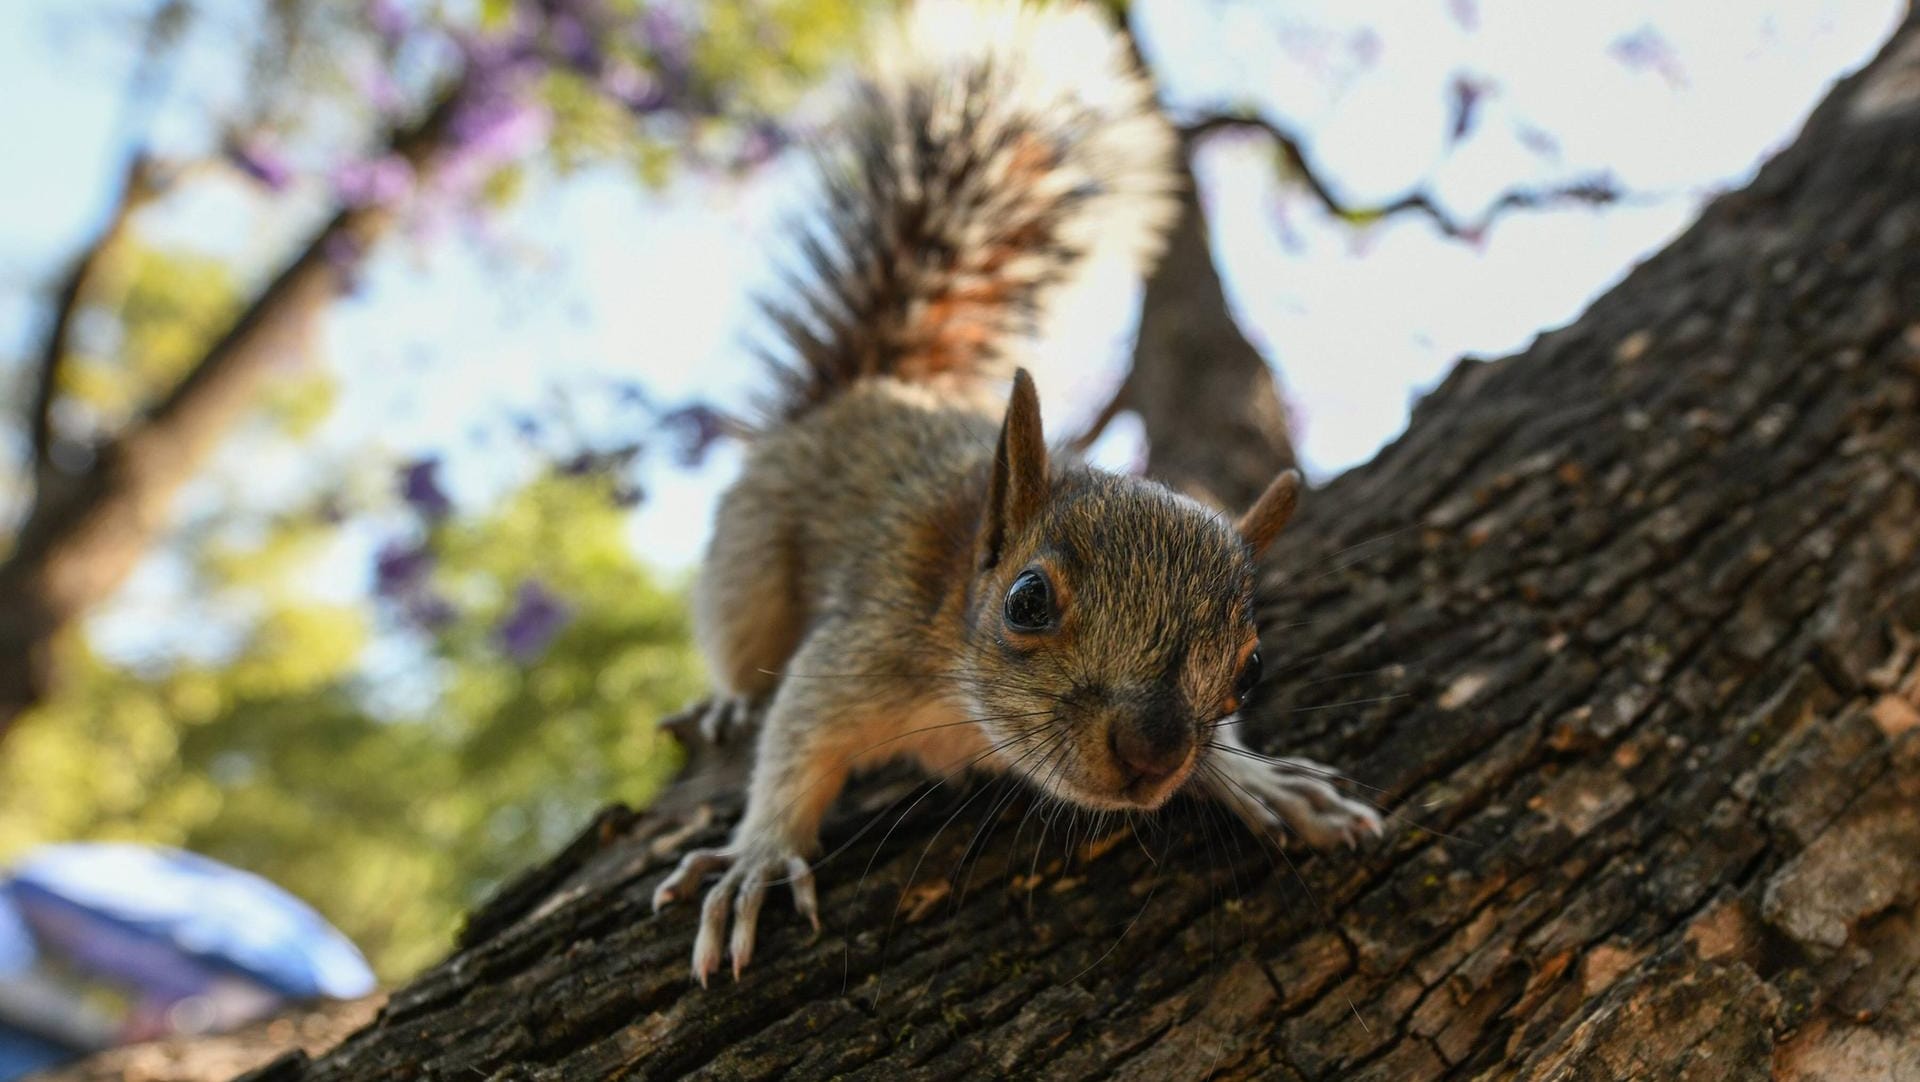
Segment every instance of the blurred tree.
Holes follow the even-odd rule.
[[[210,550],[197,571],[209,589],[246,593],[258,606],[238,648],[208,664],[173,660],[152,671],[78,651],[71,678],[0,757],[0,862],[47,837],[123,837],[185,846],[266,875],[311,901],[367,951],[383,976],[404,976],[441,950],[459,915],[532,852],[552,849],[607,800],[646,802],[678,761],[652,723],[701,689],[681,596],[658,585],[633,556],[605,477],[556,475],[536,480],[482,518],[442,518],[388,551],[377,618],[412,628],[407,645],[421,652],[417,689],[371,687],[359,663],[371,629],[363,608],[314,601],[299,583],[321,538],[305,519],[288,519],[249,548]]]
[[[0,569],[0,736],[51,688],[60,632],[114,591],[165,529],[172,494],[194,475],[226,431],[256,405],[274,365],[306,353],[315,321],[367,254],[399,221],[454,221],[511,197],[521,168],[536,157],[561,170],[609,158],[629,161],[642,182],[659,182],[674,162],[727,171],[763,162],[783,143],[776,117],[847,41],[874,0],[723,0],[697,9],[637,0],[489,0],[477,7],[379,0],[357,5],[287,0],[264,6],[250,64],[250,92],[239,115],[211,118],[217,149],[181,160],[165,159],[142,140],[172,50],[210,5],[168,0],[149,19],[127,109],[134,147],[115,208],[58,285],[44,343],[28,374],[29,498]],[[238,175],[271,192],[319,200],[328,210],[283,266],[257,284],[236,282],[230,269],[183,252],[143,248],[131,228],[141,210],[191,178],[210,171]]]

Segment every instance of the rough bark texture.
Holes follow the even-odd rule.
[[[214,1082],[260,1066],[295,1047],[311,1055],[325,1051],[370,1022],[386,997],[378,995],[311,1006],[228,1033],[212,1036],[177,1037],[131,1045],[100,1053],[72,1066],[35,1074],[30,1082]]]
[[[1314,497],[1277,554],[1266,616],[1272,669],[1252,740],[1342,765],[1396,811],[1397,831],[1374,853],[1278,857],[1196,806],[1113,836],[1042,819],[999,786],[896,804],[916,783],[887,776],[856,787],[830,824],[819,876],[828,931],[813,940],[776,904],[746,980],[701,991],[686,979],[692,909],[650,915],[647,896],[679,845],[716,843],[739,808],[725,763],[695,773],[648,815],[611,810],[572,847],[477,913],[456,955],[394,995],[376,1023],[317,1061],[293,1054],[254,1077],[273,1080],[912,1077],[1423,1079],[1895,1079],[1920,1077],[1920,99],[1920,28],[1912,18],[1880,62],[1836,91],[1797,144],[1579,320],[1509,361],[1465,364],[1420,407],[1404,439]]]

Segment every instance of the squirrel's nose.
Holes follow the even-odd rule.
[[[1148,782],[1158,782],[1175,773],[1186,762],[1190,749],[1190,740],[1181,727],[1174,725],[1145,726],[1136,724],[1116,723],[1109,730],[1109,745],[1119,765]]]

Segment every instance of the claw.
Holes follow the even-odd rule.
[[[693,973],[703,988],[708,986],[710,976],[717,970],[720,959],[720,939],[726,926],[731,906],[731,894],[724,883],[708,892],[702,907],[700,922],[693,950]]]
[[[748,871],[739,886],[736,901],[734,922],[729,948],[734,978],[738,980],[742,971],[751,959],[756,937],[758,916],[766,893],[766,879],[756,868]]]
[[[1351,850],[1357,850],[1370,837],[1384,837],[1384,829],[1377,811],[1344,795],[1322,777],[1333,773],[1307,760],[1262,760],[1230,755],[1217,765],[1232,781],[1216,788],[1216,793],[1253,828],[1270,832],[1284,828],[1315,847],[1326,848],[1342,844]]]
[[[797,912],[808,919],[817,935],[820,925],[814,877],[807,860],[788,847],[756,848],[744,852],[732,846],[724,849],[704,849],[687,852],[676,869],[656,889],[653,897],[654,911],[691,894],[711,871],[722,870],[721,878],[707,892],[701,908],[692,961],[693,976],[704,988],[719,967],[724,945],[736,981],[753,957],[758,921],[768,888],[781,880],[791,885]]]
[[[677,867],[656,889],[652,899],[653,912],[657,913],[667,905],[690,895],[709,872],[727,867],[733,859],[722,849],[696,849],[686,853]]]
[[[798,856],[788,857],[786,865],[787,875],[793,895],[796,911],[810,922],[813,932],[817,936],[821,930],[815,881],[810,866],[806,860]]]

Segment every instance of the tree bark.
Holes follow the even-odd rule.
[[[33,1075],[33,1082],[216,1082],[263,1065],[293,1047],[315,1054],[337,1045],[342,1039],[371,1021],[384,997],[376,994],[362,999],[305,1004],[288,1013],[223,1034],[173,1037],[119,1047],[90,1057],[78,1063]]]
[[[856,786],[828,826],[819,938],[772,905],[748,975],[702,992],[686,979],[693,909],[649,914],[649,892],[682,845],[717,843],[739,809],[736,761],[702,765],[646,815],[610,809],[575,844],[476,912],[453,957],[395,994],[374,1024],[318,1060],[290,1053],[254,1079],[924,1077],[1424,1079],[1920,1078],[1920,24],[1912,15],[1879,61],[1837,89],[1796,144],[1570,326],[1507,361],[1465,363],[1419,407],[1404,438],[1314,497],[1278,550],[1264,611],[1272,670],[1250,735],[1259,746],[1340,764],[1395,812],[1390,839],[1371,853],[1276,856],[1198,804],[1108,835],[994,787],[931,793],[894,774]]]

